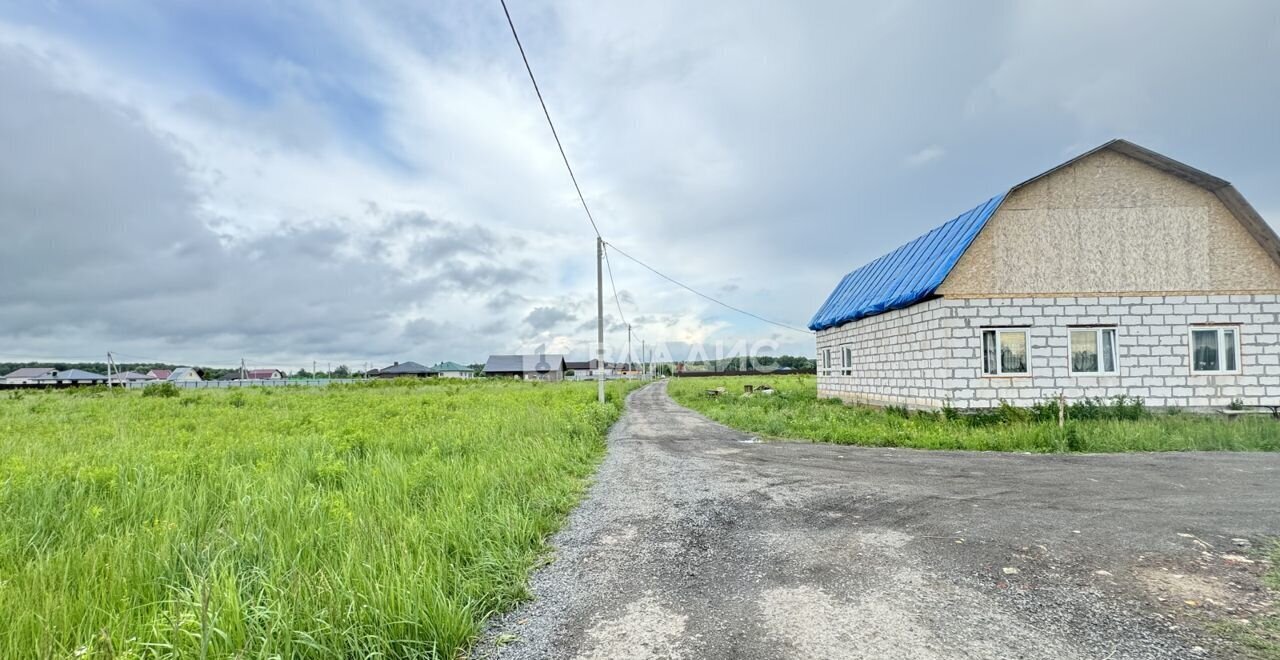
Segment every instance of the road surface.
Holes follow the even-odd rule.
[[[493,622],[473,654],[476,658],[753,658],[1152,658],[1233,657],[1235,649],[1201,633],[1205,622],[1245,619],[1267,605],[1255,548],[1280,531],[1280,455],[1232,453],[1093,455],[1038,455],[877,449],[793,442],[760,442],[673,403],[661,382],[632,393],[626,413],[610,433],[608,454],[586,498],[553,541],[554,555],[532,580],[533,601]]]

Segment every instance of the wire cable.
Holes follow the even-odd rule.
[[[661,272],[644,262],[622,250],[612,243],[605,244],[620,254],[652,272],[662,278],[686,290],[723,307],[766,323],[799,333],[812,334],[811,331],[805,330],[783,323],[766,318],[724,302],[691,287]]]
[[[551,131],[579,198],[593,229],[598,237],[602,236],[590,210],[568,159],[564,148],[550,115],[536,79],[509,12],[505,0],[500,0],[508,23],[517,46]]]
[[[608,257],[607,243],[605,243],[606,248],[603,252],[603,254],[616,306],[623,324],[629,325],[622,310],[612,270],[610,261]]]
[[[582,206],[597,237],[602,241],[604,240],[579,184],[550,114],[505,0],[500,0],[506,19],[546,119]],[[619,253],[672,283],[712,302],[731,310],[770,324],[803,334],[811,334],[809,331],[768,319],[725,303],[678,281],[606,242],[605,244],[614,247]],[[609,267],[610,281],[619,315],[626,324],[609,262],[607,250],[604,254],[606,263]]]

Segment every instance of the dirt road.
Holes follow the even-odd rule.
[[[587,498],[554,541],[555,557],[533,580],[534,601],[495,622],[474,655],[480,658],[1148,658],[1231,657],[1233,649],[1199,633],[1205,621],[1249,617],[1267,598],[1256,580],[1261,570],[1248,549],[1280,533],[1280,456],[1269,454],[1159,454],[1056,456],[875,449],[788,442],[759,443],[673,403],[660,382],[631,394],[628,411],[611,432],[609,453]]]

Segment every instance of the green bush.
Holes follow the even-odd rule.
[[[1065,417],[1070,420],[1137,420],[1149,418],[1151,415],[1142,398],[1120,395],[1108,400],[1099,397],[1085,398],[1071,402],[1066,405]],[[1032,419],[1042,422],[1057,422],[1059,414],[1058,399],[1047,399],[1032,405],[1029,409]]]
[[[173,382],[163,382],[147,385],[143,390],[142,396],[149,397],[174,398],[180,396],[180,390]]]

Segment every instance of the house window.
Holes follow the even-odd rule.
[[[1239,339],[1239,332],[1237,327],[1197,327],[1190,330],[1192,371],[1196,373],[1234,373],[1238,371]]]
[[[852,351],[850,347],[844,347],[842,358],[843,375],[849,376],[852,375]]]
[[[982,331],[983,359],[983,374],[993,376],[1023,374],[1029,373],[1029,338],[1027,329],[988,329]]]
[[[831,349],[824,349],[824,369],[830,372],[832,364],[831,355]]]
[[[1075,374],[1117,374],[1116,357],[1116,328],[1074,328],[1069,331],[1070,357],[1071,372]]]

